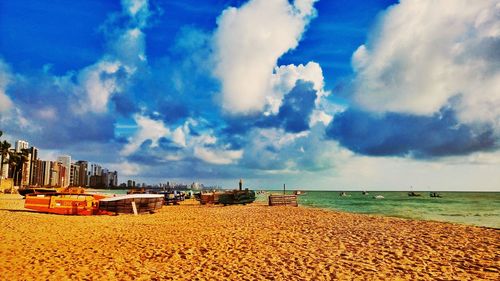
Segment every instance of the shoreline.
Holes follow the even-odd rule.
[[[500,276],[496,258],[500,244],[500,231],[496,229],[443,222],[428,221],[349,213],[311,207],[269,207],[265,204],[255,203],[244,206],[201,206],[195,201],[185,202],[178,206],[165,206],[156,214],[135,216],[131,215],[80,217],[35,213],[23,208],[23,200],[13,195],[0,195],[0,272],[4,272],[6,280],[41,279],[84,279],[159,280],[171,278],[178,280],[209,279],[228,280],[259,280],[266,279],[289,280],[321,280],[342,279],[381,280],[394,279],[419,280],[451,279],[498,280]]]
[[[365,216],[384,217],[394,219],[412,220],[416,221],[429,222],[442,223],[455,225],[468,226],[489,229],[496,230],[500,231],[500,227],[494,227],[490,226],[478,225],[466,223],[457,222],[441,220],[425,219],[420,219],[409,217],[393,215],[389,215],[381,213],[373,213],[353,212],[337,209],[325,207],[311,206],[300,204],[298,208],[307,208],[328,211],[349,214],[356,214]]]

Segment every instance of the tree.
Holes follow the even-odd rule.
[[[28,162],[29,156],[29,150],[27,149],[23,149],[19,152],[13,151],[9,152],[9,158],[8,162],[9,164],[12,168],[12,176],[14,179],[14,183],[15,185],[20,186],[22,181],[22,171],[24,163]]]
[[[3,141],[4,142],[0,141],[0,156],[1,160],[0,165],[0,179],[3,174],[3,168],[4,164],[8,163],[8,161],[6,158],[9,153],[9,150],[11,146],[11,144],[5,140]],[[4,132],[0,131],[0,137],[4,134],[2,133]]]

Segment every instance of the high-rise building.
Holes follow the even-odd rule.
[[[21,175],[17,175],[20,187],[21,186],[28,186],[30,185],[31,167],[31,162],[32,164],[31,157],[31,153],[28,153],[28,158],[27,156],[26,162],[22,163],[21,171]]]
[[[118,185],[118,175],[117,171],[112,171],[114,172],[110,172],[108,177],[109,179],[109,183],[108,187],[117,187]]]
[[[43,186],[44,184],[44,161],[38,159],[34,161],[33,168],[33,176],[31,184],[33,186]]]
[[[43,179],[42,186],[49,186],[51,185],[52,169],[52,161],[43,161],[42,165],[43,175]]]
[[[96,164],[91,164],[91,170],[90,168],[91,174],[89,175],[94,176],[101,176],[102,174],[102,167],[100,165]]]
[[[37,174],[36,174],[39,170],[35,166],[37,165],[38,155],[38,150],[36,147],[32,147],[29,149],[30,155],[29,164],[30,162],[29,171],[30,171],[29,174],[28,185],[36,185],[35,183],[35,179],[37,176]]]
[[[29,143],[27,141],[21,140],[17,140],[15,144],[15,151],[19,153],[23,149],[28,149],[29,147]]]
[[[70,181],[70,186],[80,186],[82,185],[80,182],[80,177],[79,172],[80,174],[80,168],[78,164],[77,163],[73,163],[71,164]]]
[[[53,187],[59,186],[59,169],[61,166],[62,165],[58,162],[51,161],[50,164],[50,176],[49,185]]]
[[[61,186],[66,187],[68,187],[70,183],[70,179],[69,174],[71,170],[71,156],[67,155],[62,155],[57,158],[57,161],[60,162],[65,169],[65,173],[62,174],[62,181]]]
[[[77,161],[76,163],[79,167],[79,185],[84,187],[89,186],[88,164],[88,162],[86,161]]]

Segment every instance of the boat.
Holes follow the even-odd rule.
[[[107,212],[112,213],[152,213],[156,211],[161,208],[164,203],[164,194],[126,194],[128,195],[117,196],[100,199],[98,206],[99,211]]]
[[[218,203],[223,204],[224,206],[228,205],[243,204],[243,205],[254,202],[256,198],[255,194],[256,193],[252,190],[244,189],[246,190],[237,190],[227,191],[219,195],[218,199]]]
[[[66,215],[93,215],[106,214],[98,208],[99,204],[99,200],[105,198],[106,196],[98,194],[76,193],[64,193],[55,192],[51,193],[36,193],[26,194],[25,204],[25,208],[41,212],[48,213]]]
[[[345,192],[341,192],[339,195],[339,196],[344,197],[348,197],[351,195],[349,195]]]
[[[386,198],[382,195],[377,195],[372,197],[375,199],[382,199]]]
[[[442,197],[439,193],[435,192],[430,192],[430,197],[437,198],[441,198]]]
[[[292,193],[295,195],[303,195],[306,193],[303,191],[297,190]]]
[[[53,193],[57,192],[57,190],[56,188],[46,187],[48,188],[36,187],[23,187],[25,188],[20,188],[18,189],[18,193],[23,196],[26,196],[27,194],[31,194],[38,193],[36,194],[47,193]]]
[[[408,196],[413,197],[417,197],[421,196],[421,194],[413,192],[413,191],[409,192],[408,191]]]
[[[200,204],[204,205],[207,204],[218,204],[220,195],[224,193],[219,191],[218,191],[215,191],[211,192],[205,192],[199,193],[199,197],[198,195],[197,197],[195,193],[196,199],[200,201]]]
[[[165,205],[173,204],[174,205],[178,205],[180,201],[184,201],[186,197],[186,193],[182,191],[172,190],[174,191],[165,191],[151,192],[151,194],[160,194],[164,196],[164,201]]]
[[[364,195],[368,195],[370,193],[367,191],[362,191],[363,196]]]

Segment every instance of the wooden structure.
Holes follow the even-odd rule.
[[[201,193],[200,196],[200,202],[202,205],[207,204],[218,204],[219,202],[219,196],[223,193],[221,192],[211,192],[209,193]]]
[[[269,198],[269,206],[292,206],[297,207],[298,205],[297,195],[270,195]]]
[[[94,215],[105,214],[98,210],[98,201],[105,196],[94,194],[85,194],[81,193],[77,194],[63,193],[35,193],[33,194],[26,194],[25,208],[35,210],[40,212],[67,215]]]
[[[160,194],[131,194],[127,195],[106,198],[99,200],[99,210],[112,213],[147,213],[147,212],[151,213],[161,208],[164,203],[164,195]]]
[[[227,191],[219,195],[218,201],[219,203],[224,205],[224,206],[228,205],[243,204],[243,205],[248,204],[254,202],[256,198],[255,193],[253,190],[244,189],[246,190],[237,190]]]

